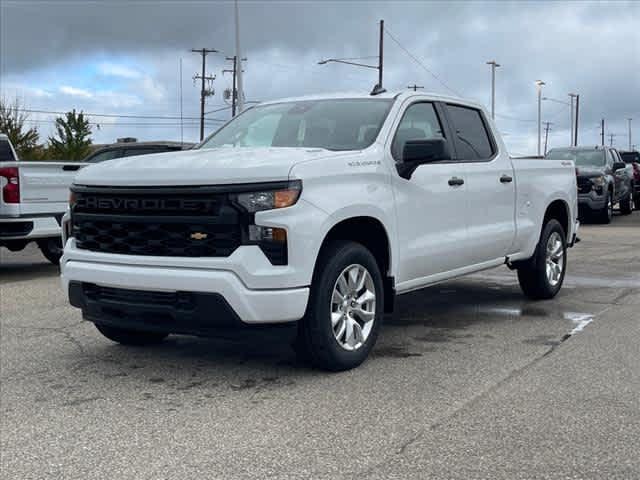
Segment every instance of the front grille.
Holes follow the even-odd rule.
[[[578,193],[587,193],[591,192],[592,188],[592,183],[590,179],[586,178],[578,178],[577,183],[578,189]]]
[[[76,240],[77,248],[100,252],[121,254],[188,257],[227,257],[242,243],[242,231],[243,213],[231,203],[228,193],[206,190],[201,188],[185,189],[92,189],[86,187],[75,189],[76,202],[72,212],[72,234]]]

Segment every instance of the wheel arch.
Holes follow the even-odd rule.
[[[333,242],[339,240],[353,241],[362,245],[370,251],[376,260],[383,277],[385,313],[393,311],[395,292],[394,278],[392,274],[392,257],[391,242],[389,234],[383,223],[377,218],[371,216],[363,215],[342,219],[331,226],[322,240],[314,268],[314,278],[318,267],[318,259],[322,257],[322,252]]]

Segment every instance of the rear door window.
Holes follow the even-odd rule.
[[[476,109],[457,105],[448,104],[447,108],[454,132],[458,159],[462,161],[475,161],[490,160],[496,152],[492,142],[482,115],[480,111]]]

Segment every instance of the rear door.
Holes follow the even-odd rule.
[[[469,265],[479,264],[506,256],[513,243],[515,236],[515,178],[512,163],[505,149],[500,150],[482,110],[468,106],[449,103],[445,107],[454,138],[458,160],[465,167],[467,207],[466,214],[468,234],[472,248],[465,253]]]

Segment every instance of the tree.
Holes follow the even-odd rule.
[[[16,98],[12,105],[3,98],[0,98],[0,133],[6,134],[9,138],[20,159],[25,159],[30,157],[36,150],[39,134],[35,127],[26,129],[25,124],[29,117],[21,108],[19,100]]]
[[[82,160],[90,152],[91,138],[91,130],[89,120],[85,118],[83,112],[77,113],[74,109],[63,117],[58,117],[55,121],[56,135],[49,137],[50,149],[52,153],[57,159],[66,160]]]

